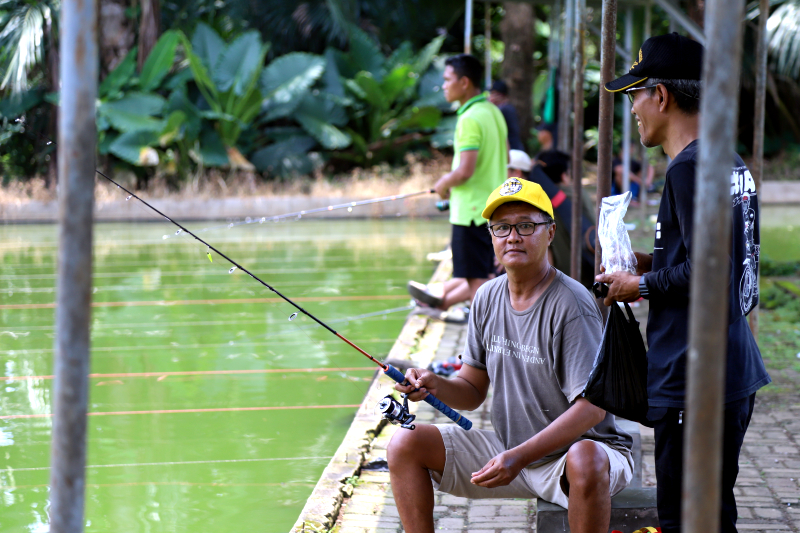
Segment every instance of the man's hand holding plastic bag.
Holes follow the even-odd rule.
[[[628,234],[623,219],[631,199],[631,192],[620,195],[607,197],[602,200],[598,231],[598,236],[602,250],[601,274],[596,277],[596,281],[604,283],[608,286],[608,293],[605,297],[604,302],[606,306],[610,306],[614,301],[627,302],[633,302],[640,298],[639,285],[640,277],[644,272],[649,272],[652,261],[652,256],[633,252]]]

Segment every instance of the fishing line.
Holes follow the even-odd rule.
[[[376,364],[383,370],[385,374],[398,383],[402,384],[407,383],[404,375],[391,365],[383,363],[342,335],[338,333],[328,325],[255,275],[247,269],[189,230],[141,198],[98,170],[97,173],[129,195],[126,200],[134,198],[152,210],[177,227],[176,235],[185,233],[204,245],[208,253],[212,251],[230,263],[232,267],[228,273],[234,273],[237,269],[248,275],[299,311]],[[456,412],[431,394],[427,394],[423,400],[444,414],[465,430],[472,428],[472,422]]]
[[[165,322],[126,324],[124,329],[158,328],[210,326],[253,325],[260,325],[264,323],[264,319],[252,319],[250,320],[193,321]],[[329,324],[338,323],[380,316],[385,316],[389,314],[414,309],[414,304],[409,306],[390,309],[383,311],[379,311],[348,317],[336,319],[328,321]],[[0,335],[1,336],[5,333],[9,334],[13,331],[19,330],[28,331],[54,331],[56,326],[50,325],[42,325],[38,326],[3,326]],[[117,324],[108,324],[98,323],[92,325],[93,331],[105,329],[119,329],[122,327]],[[304,327],[314,327],[312,326],[301,326]],[[279,335],[283,333],[278,333],[274,335]]]
[[[350,202],[305,210],[268,217],[246,217],[244,221],[231,222],[227,224],[205,228],[195,231],[195,233],[201,233],[221,229],[231,229],[238,226],[254,224],[262,224],[265,222],[278,222],[285,219],[300,219],[304,216],[311,214],[334,211],[341,209],[346,209],[351,213],[355,207],[399,200],[423,195],[435,193],[435,189],[431,189],[417,192],[395,195],[366,200]],[[180,236],[181,232],[179,231],[172,235],[166,234],[161,238],[165,240]]]
[[[297,312],[295,312],[288,316],[288,321],[294,325],[296,330],[302,332],[306,337],[311,345],[312,345],[324,352],[324,344],[320,341],[315,341],[308,332],[308,329],[314,327],[312,325],[306,326],[302,326],[297,323],[296,320],[299,316]],[[347,372],[340,367],[334,365],[334,369],[340,373],[339,375],[343,378],[361,394],[363,394],[363,389],[357,386],[352,378],[347,373]],[[320,376],[317,380],[327,379],[327,376]]]

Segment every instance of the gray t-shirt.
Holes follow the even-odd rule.
[[[487,371],[493,387],[491,414],[493,428],[508,450],[531,438],[563,414],[581,394],[590,375],[602,336],[602,318],[596,302],[587,289],[561,272],[556,270],[556,277],[532,307],[523,311],[514,311],[510,301],[507,275],[502,275],[483,285],[478,291],[471,307],[466,345],[463,356],[464,363]],[[603,421],[585,433],[581,438],[600,441],[626,455],[630,455],[631,437],[616,426],[614,415],[607,413]],[[533,463],[545,462],[562,455],[568,450],[569,445]]]

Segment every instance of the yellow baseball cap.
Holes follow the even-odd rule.
[[[501,205],[508,202],[519,201],[527,203],[537,208],[553,217],[553,209],[551,201],[540,185],[534,182],[514,177],[506,180],[501,186],[494,190],[487,200],[486,206],[482,213],[482,217],[489,220],[494,211]]]

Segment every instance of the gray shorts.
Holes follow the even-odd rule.
[[[453,495],[472,499],[493,498],[541,498],[568,509],[568,498],[561,487],[561,479],[565,472],[567,453],[551,461],[524,468],[517,477],[509,485],[493,488],[480,487],[470,482],[472,473],[478,471],[497,455],[507,450],[493,431],[471,429],[466,431],[452,424],[435,425],[441,433],[446,451],[446,461],[443,475],[431,471],[431,477],[436,489]],[[598,441],[593,441],[601,446],[608,455],[610,467],[610,495],[614,495],[626,487],[632,479],[633,462],[630,452],[625,454]]]

